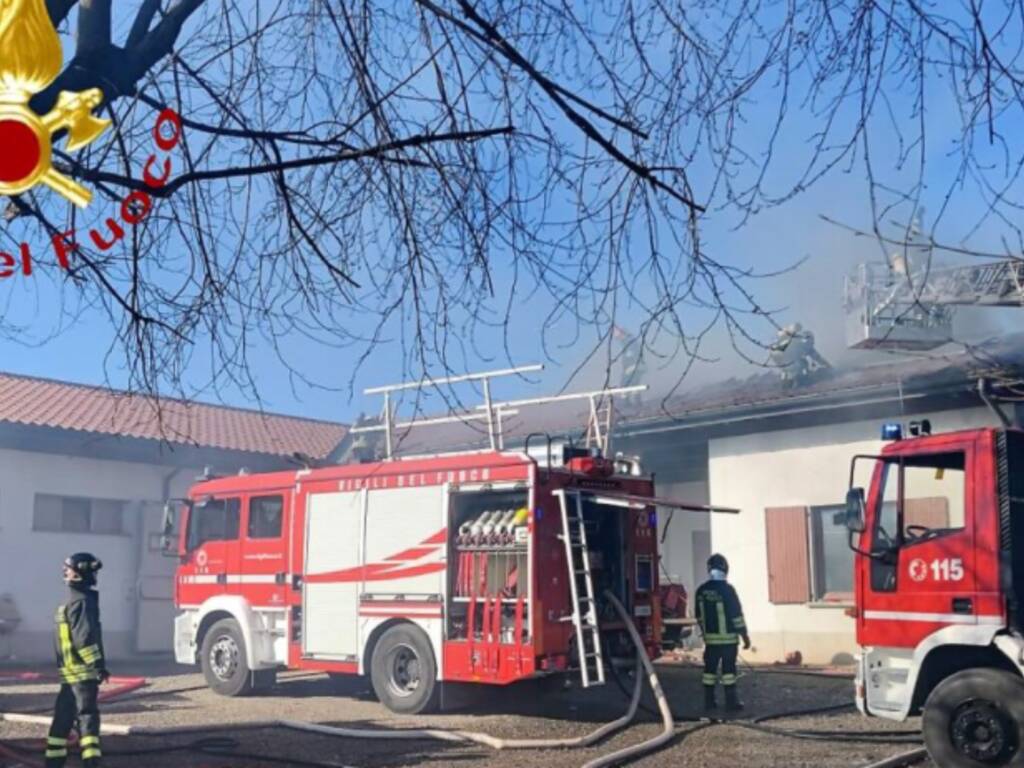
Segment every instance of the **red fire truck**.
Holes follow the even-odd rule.
[[[640,476],[636,461],[604,458],[595,452],[555,445],[550,463],[523,452],[484,452],[217,478],[195,484],[181,509],[176,588],[175,654],[179,663],[200,664],[209,686],[222,695],[237,695],[271,684],[279,668],[368,675],[380,700],[395,712],[422,712],[434,705],[441,680],[503,684],[578,667],[585,686],[604,682],[603,654],[631,653],[627,639],[607,639],[615,629],[601,596],[608,589],[627,605],[654,655],[660,641],[656,530],[652,479]]]
[[[857,456],[851,468],[851,487],[847,499],[847,522],[856,556],[856,621],[858,642],[862,647],[856,682],[857,704],[865,714],[897,720],[922,712],[925,743],[936,764],[945,768],[1024,765],[1024,505],[1024,432],[1008,429],[982,429],[931,435],[926,422],[904,441],[896,424],[882,433],[893,439],[878,456]],[[872,476],[868,492],[854,486],[854,477]]]

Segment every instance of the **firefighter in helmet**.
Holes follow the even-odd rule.
[[[67,758],[68,737],[77,719],[83,768],[98,768],[101,759],[100,740],[100,718],[97,701],[98,685],[109,677],[105,666],[96,582],[102,563],[91,553],[76,553],[64,560],[63,577],[69,588],[68,600],[56,610],[56,649],[61,686],[56,702],[45,754],[47,768],[63,768]]]
[[[744,709],[736,691],[738,643],[742,639],[744,649],[750,649],[750,641],[743,615],[740,601],[735,589],[727,582],[729,566],[725,557],[720,554],[714,554],[706,561],[710,579],[699,587],[695,596],[697,616],[705,642],[703,682],[705,709],[710,710],[717,706],[715,698],[716,684],[720,678],[724,690],[727,711],[738,711]]]

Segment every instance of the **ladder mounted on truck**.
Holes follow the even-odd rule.
[[[436,378],[426,378],[420,381],[373,387],[363,390],[366,395],[383,395],[384,402],[379,423],[354,427],[349,431],[353,434],[384,433],[385,460],[393,460],[396,446],[395,431],[442,424],[485,422],[491,451],[505,450],[504,418],[518,414],[522,408],[582,400],[589,401],[589,412],[586,433],[586,448],[596,447],[605,455],[610,455],[614,416],[614,396],[647,391],[647,385],[638,385],[559,395],[503,401],[493,400],[490,383],[497,378],[543,371],[542,363],[513,368]],[[409,390],[418,391],[450,384],[479,383],[482,389],[484,402],[472,409],[440,416],[397,421],[393,397],[395,393]]]
[[[573,500],[569,499],[564,489],[557,491],[560,502],[562,525],[562,533],[559,537],[565,546],[571,602],[571,613],[561,620],[573,622],[576,637],[582,688],[605,684],[603,655],[586,533],[582,501],[579,493],[572,494]]]
[[[862,263],[843,281],[848,347],[857,349],[930,350],[954,340],[954,315],[957,307],[1024,307],[1024,258],[1009,255],[991,262],[942,266],[933,259],[934,252],[944,250],[921,231],[922,211],[907,228],[908,233],[900,251],[890,255],[885,262]]]

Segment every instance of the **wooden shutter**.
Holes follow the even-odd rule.
[[[775,604],[807,603],[810,598],[809,552],[807,530],[807,509],[803,507],[778,507],[765,509],[769,590],[769,600]]]
[[[913,525],[923,526],[930,529],[941,529],[949,527],[949,500],[945,497],[931,497],[927,498],[904,499],[904,530]]]

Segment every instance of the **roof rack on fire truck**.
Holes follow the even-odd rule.
[[[496,402],[491,395],[491,379],[536,372],[544,369],[543,363],[512,368],[436,378],[425,378],[419,381],[372,387],[363,390],[366,395],[383,394],[382,423],[353,427],[350,431],[354,434],[383,432],[385,436],[385,459],[394,459],[394,430],[452,423],[466,423],[472,421],[486,421],[490,450],[504,450],[503,421],[505,417],[518,414],[520,408],[545,405],[576,400],[585,400],[589,402],[586,438],[586,447],[597,446],[605,456],[610,454],[612,429],[614,417],[614,396],[642,392],[648,389],[647,384],[607,388],[600,390]],[[480,381],[484,402],[472,410],[440,416],[397,422],[391,395],[396,392]]]

